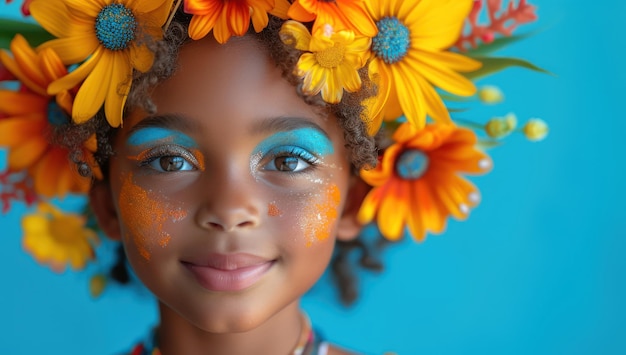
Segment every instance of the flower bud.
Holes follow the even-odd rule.
[[[523,132],[528,139],[532,141],[539,141],[544,139],[547,135],[549,130],[548,126],[546,122],[540,119],[534,118],[536,119],[531,119],[527,122],[523,128]]]
[[[504,100],[504,96],[502,92],[498,87],[494,86],[484,86],[478,90],[478,96],[481,102],[488,104],[496,104],[501,102]]]
[[[102,274],[97,274],[92,277],[90,281],[90,290],[91,296],[95,298],[100,296],[101,294],[104,290],[106,286],[107,282],[106,276]]]
[[[503,118],[493,118],[487,122],[485,126],[485,130],[488,135],[493,138],[502,138],[508,135],[515,129],[517,125],[517,121],[516,117],[513,113],[509,113]]]

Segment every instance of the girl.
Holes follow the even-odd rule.
[[[432,84],[459,95],[474,94],[472,81],[458,73],[479,70],[481,62],[447,50],[459,38],[464,20],[472,7],[472,0],[372,1],[193,1],[106,1],[35,0],[29,7],[35,19],[55,37],[33,50],[18,36],[12,44],[12,55],[3,52],[2,63],[30,90],[45,98],[46,113],[42,122],[20,117],[2,122],[47,132],[59,147],[19,146],[24,140],[0,134],[0,144],[10,147],[10,173],[28,167],[34,190],[52,196],[70,192],[88,192],[91,209],[106,236],[121,242],[131,268],[159,300],[160,323],[150,341],[135,347],[132,354],[347,354],[316,335],[307,317],[299,307],[299,299],[318,280],[331,261],[336,243],[356,241],[364,224],[376,219],[382,235],[394,241],[407,230],[421,241],[427,232],[442,232],[448,215],[463,219],[477,202],[477,190],[455,172],[484,173],[490,169],[490,159],[476,148],[476,135],[451,123],[448,112]],[[78,173],[93,180],[89,185],[64,175],[55,179],[43,174],[61,161],[42,158],[48,148],[68,151]],[[404,115],[407,122],[381,124]],[[40,259],[63,264],[59,261],[40,252]],[[40,62],[39,72],[23,69]],[[23,107],[6,114],[19,116]],[[427,115],[436,121],[426,124]]]

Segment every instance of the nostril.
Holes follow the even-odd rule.
[[[212,222],[209,222],[208,224],[212,229],[216,229],[221,231],[225,230],[223,226],[221,224]]]
[[[245,227],[250,227],[254,225],[254,223],[250,221],[245,221],[240,223],[236,226],[240,228]]]

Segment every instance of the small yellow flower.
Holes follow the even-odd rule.
[[[357,71],[366,64],[369,47],[372,39],[362,36],[357,36],[351,31],[345,30],[334,33],[330,26],[325,26],[312,36],[302,23],[295,21],[288,21],[283,24],[280,32],[281,38],[285,43],[305,52],[301,56],[296,66],[296,74],[303,79],[303,92],[308,95],[315,95],[321,92],[322,97],[326,102],[334,104],[341,101],[344,89],[349,92],[360,90],[362,83]]]
[[[55,271],[60,272],[64,271],[67,264],[74,270],[85,268],[86,262],[94,258],[94,246],[98,241],[96,233],[85,226],[86,221],[84,216],[77,214],[67,214],[47,203],[40,203],[36,212],[25,216],[22,221],[22,227],[24,231],[23,246],[26,251],[32,254],[37,261],[42,264],[47,264]]]
[[[534,118],[536,119],[531,119],[527,122],[523,128],[524,133],[527,138],[532,141],[539,141],[544,139],[547,135],[549,130],[548,126],[546,122],[540,119]]]
[[[478,90],[478,96],[481,102],[488,104],[495,104],[500,103],[504,100],[504,96],[502,92],[498,87],[494,86],[486,85],[488,86],[484,86]]]
[[[508,135],[516,129],[517,123],[517,118],[513,113],[509,113],[503,118],[493,118],[487,122],[485,126],[485,130],[488,135],[493,138],[502,138]]]

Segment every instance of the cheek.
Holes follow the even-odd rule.
[[[123,175],[119,198],[119,209],[122,222],[128,235],[124,238],[131,238],[134,245],[139,255],[146,260],[150,260],[152,253],[155,248],[163,248],[168,245],[172,237],[164,228],[172,222],[179,222],[186,218],[188,212],[180,208],[176,208],[167,202],[139,186],[133,180],[132,174]]]
[[[321,185],[315,192],[297,194],[285,200],[281,201],[272,202],[268,204],[268,215],[271,217],[280,218],[283,224],[292,236],[299,236],[296,238],[291,238],[292,242],[309,247],[328,240],[334,244],[334,238],[328,238],[334,235],[341,205],[341,193],[340,189],[336,184],[330,183],[326,183]]]

